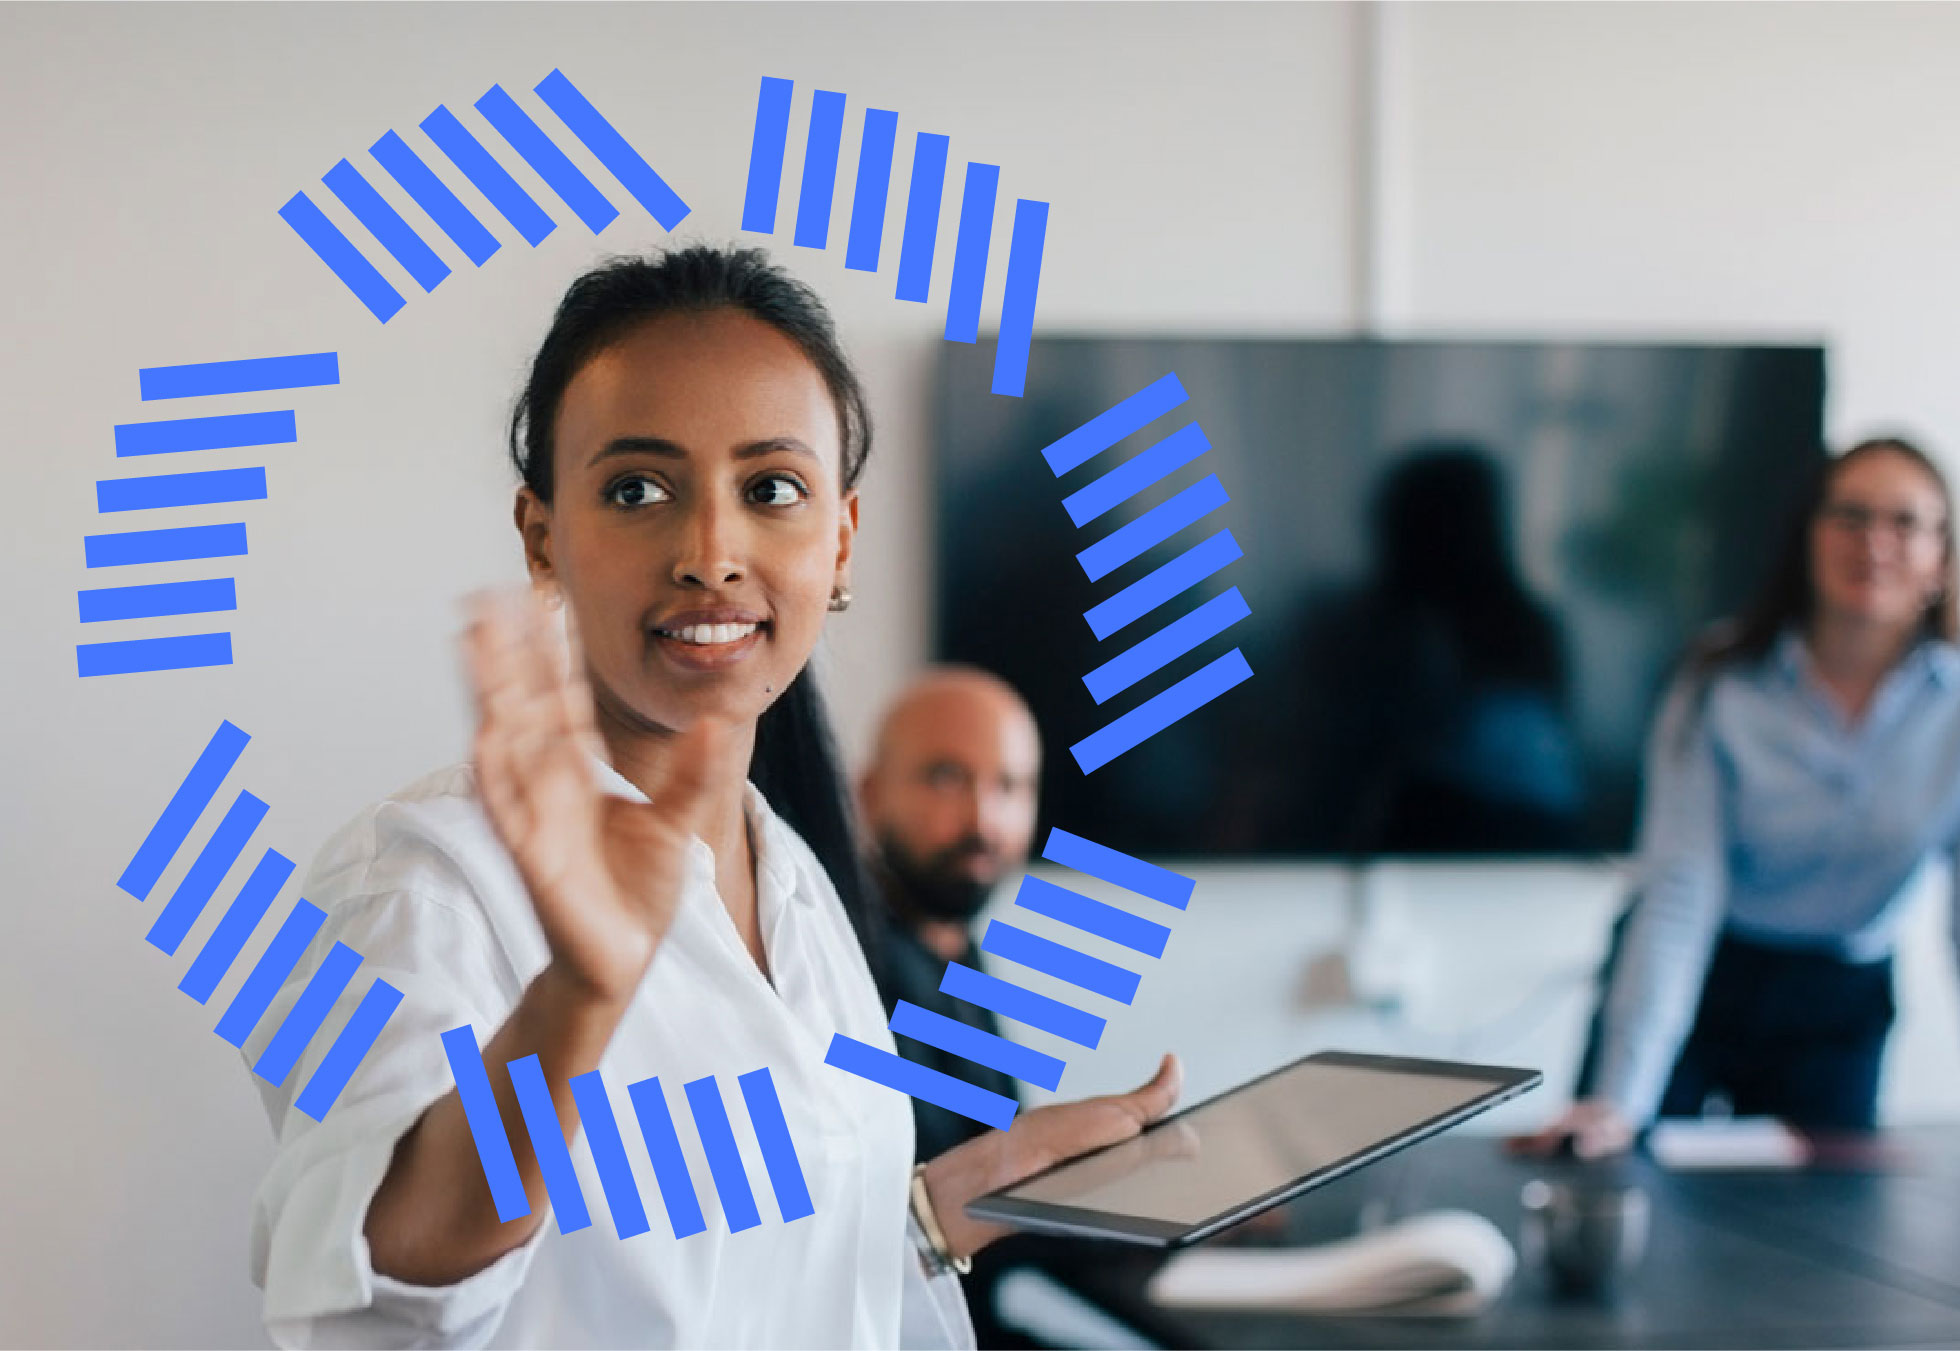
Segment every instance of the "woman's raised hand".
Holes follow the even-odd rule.
[[[559,975],[596,999],[622,1003],[635,991],[677,910],[685,880],[690,839],[705,825],[706,783],[730,732],[726,726],[706,717],[678,736],[646,804],[604,793],[593,775],[590,756],[602,753],[574,627],[568,618],[564,637],[535,594],[495,593],[475,598],[465,645],[480,718],[473,750],[479,789],[486,812],[526,885]]]

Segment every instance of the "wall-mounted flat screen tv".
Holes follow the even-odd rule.
[[[944,344],[935,390],[936,655],[998,671],[1027,697],[1045,733],[1043,821],[1151,857],[1322,857],[1615,854],[1631,847],[1646,727],[1670,668],[1705,624],[1734,610],[1764,577],[1805,480],[1823,457],[1824,350],[1817,347],[1640,343],[1053,337],[1033,343],[1023,398],[991,394],[992,346]],[[1242,650],[1254,677],[1086,776],[1067,748],[1234,646]],[[1251,616],[1099,706],[1082,676],[1169,622],[1236,586]],[[1221,529],[1229,529],[1244,557],[1103,642],[1083,619],[1092,606]],[[1231,502],[1093,584],[1076,553],[1211,473]],[[1193,421],[1211,449],[1079,530],[1062,498]],[[1042,448],[1171,371],[1188,401],[1057,480]]]

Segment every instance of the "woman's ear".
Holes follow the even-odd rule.
[[[522,486],[516,493],[513,517],[521,538],[527,572],[535,586],[548,587],[556,593],[557,575],[552,561],[551,510],[529,486]]]
[[[837,552],[834,564],[838,583],[842,585],[848,585],[848,566],[852,556],[859,517],[859,492],[854,489],[844,495],[840,503]]]

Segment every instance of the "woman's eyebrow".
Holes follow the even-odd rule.
[[[615,438],[602,447],[588,463],[588,467],[608,458],[625,455],[646,454],[664,458],[683,459],[688,458],[688,452],[677,443],[658,437],[628,436]],[[794,437],[775,437],[745,444],[734,451],[734,459],[748,459],[779,452],[798,454],[814,459],[819,458],[809,446]]]

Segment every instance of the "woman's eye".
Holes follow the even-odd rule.
[[[606,494],[607,500],[617,505],[632,507],[643,506],[662,498],[666,495],[652,480],[636,475],[620,479],[608,487]]]
[[[784,476],[772,476],[758,481],[751,490],[752,498],[760,505],[781,507],[795,505],[803,500],[807,494],[802,485],[794,479]]]

